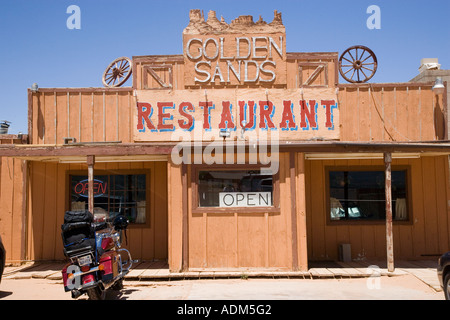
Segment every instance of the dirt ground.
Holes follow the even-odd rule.
[[[437,292],[429,286],[414,276],[406,275],[389,277],[385,276],[373,278],[339,279],[240,279],[205,280],[154,281],[125,281],[123,291],[109,291],[106,299],[113,300],[444,300],[443,292]],[[62,281],[51,281],[44,279],[3,279],[0,285],[0,300],[72,300],[70,292],[64,292]],[[86,300],[88,296],[84,295],[77,300]]]

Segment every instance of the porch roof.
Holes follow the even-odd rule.
[[[88,155],[96,155],[96,162],[108,161],[148,161],[165,160],[175,146],[194,151],[194,147],[207,147],[220,148],[226,145],[222,142],[198,142],[194,143],[171,142],[123,143],[118,142],[105,142],[71,143],[54,145],[8,144],[0,145],[0,156],[11,157],[34,161],[76,162],[85,160]],[[271,147],[278,147],[279,152],[301,152],[307,154],[306,159],[315,159],[350,158],[355,159],[382,158],[383,153],[388,152],[392,153],[393,157],[408,158],[417,158],[421,156],[433,156],[450,155],[450,141],[446,140],[434,141],[392,142],[360,142],[307,140],[309,141],[281,141]],[[245,145],[246,151],[257,147],[247,141]],[[274,150],[268,147],[269,152]]]

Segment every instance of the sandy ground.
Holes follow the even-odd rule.
[[[300,279],[245,279],[200,280],[160,281],[125,281],[123,291],[108,291],[107,300],[444,300],[443,292],[437,292],[426,284],[412,275],[402,275],[404,276],[349,279],[316,279],[312,280]],[[62,282],[42,279],[3,279],[0,285],[0,300],[72,300],[71,294],[63,289]],[[84,295],[77,300],[86,300],[88,296]]]

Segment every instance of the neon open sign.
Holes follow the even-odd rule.
[[[74,187],[74,192],[80,196],[83,197],[88,197],[89,189],[89,183],[88,178],[77,183]],[[106,193],[107,189],[107,183],[97,179],[94,179],[93,184],[94,197],[98,197],[101,196]]]

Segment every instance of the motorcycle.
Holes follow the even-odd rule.
[[[114,219],[97,219],[88,211],[66,211],[64,218],[64,223],[61,227],[65,256],[70,260],[62,270],[62,275],[65,292],[71,292],[74,299],[86,293],[90,300],[104,300],[108,289],[119,290],[123,288],[123,281],[125,276],[136,261],[132,259],[129,251],[121,247],[122,230],[126,232],[129,221],[123,216],[118,216]]]

